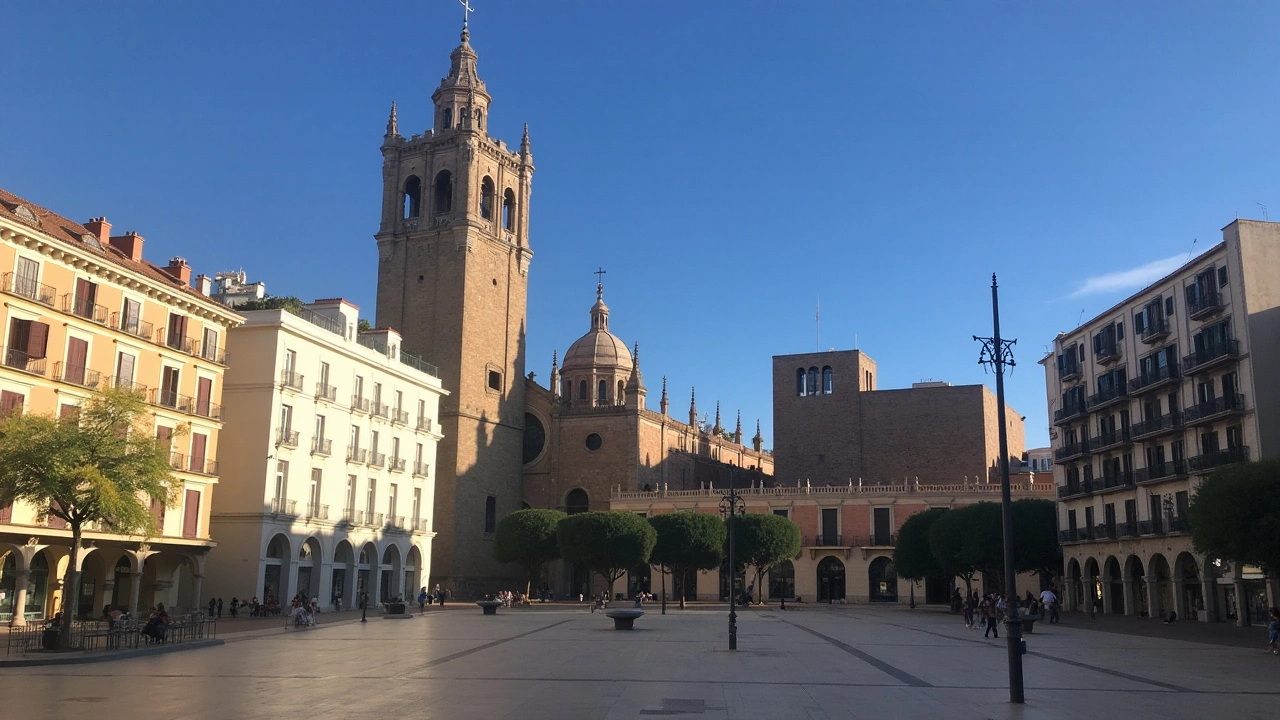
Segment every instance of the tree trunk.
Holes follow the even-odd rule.
[[[686,609],[686,597],[688,581],[688,569],[683,569],[681,572],[681,577],[682,581],[681,585],[680,602],[680,609]]]
[[[665,615],[666,613],[667,594],[666,585],[666,568],[664,566],[659,569],[662,577],[662,589],[661,610],[661,614]]]
[[[764,570],[757,565],[757,575],[756,590],[755,605],[763,605],[765,594],[763,586],[763,582]]]
[[[82,537],[82,531],[81,522],[73,519],[70,524],[73,536],[67,571],[64,577],[61,609],[62,615],[59,647],[66,648],[71,645],[72,624],[74,608],[78,602],[80,573],[78,569],[78,559]]]

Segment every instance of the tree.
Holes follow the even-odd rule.
[[[1056,533],[1057,513],[1056,505],[1053,501],[1027,498],[1011,502],[1014,538],[1015,568],[1018,572],[1034,572],[1043,578],[1054,576],[1059,566],[1059,544]]]
[[[63,419],[37,414],[14,415],[0,422],[0,497],[28,502],[65,521],[73,534],[62,599],[62,645],[69,645],[72,617],[79,594],[79,557],[85,525],[93,522],[114,533],[152,535],[156,530],[148,501],[157,501],[172,507],[181,481],[172,476],[168,449],[154,438],[146,401],[140,393],[110,388],[92,396],[73,417]]]
[[[497,525],[494,541],[494,557],[499,562],[520,564],[526,572],[526,597],[528,597],[532,581],[546,563],[559,558],[560,554],[557,538],[557,524],[567,516],[561,511],[549,509],[522,509],[507,515]]]
[[[972,593],[972,579],[977,572],[982,572],[986,582],[997,582],[1002,575],[1003,549],[1001,505],[990,502],[981,502],[950,510],[936,519],[929,530],[929,545],[935,557],[948,576],[959,576],[966,582],[966,593]]]
[[[1193,544],[1197,551],[1240,563],[1260,566],[1267,572],[1273,574],[1280,572],[1280,460],[1269,460],[1224,467],[1216,470],[1201,483],[1187,510]]]
[[[372,331],[374,329],[371,323],[366,319],[358,319],[357,327],[357,331],[361,333],[366,332]]]
[[[242,311],[283,309],[295,315],[301,315],[305,305],[303,301],[295,296],[272,296],[268,295],[261,299],[252,300],[238,305],[235,310]]]
[[[590,571],[601,575],[611,594],[614,582],[630,569],[647,563],[657,539],[656,532],[644,517],[629,512],[613,511],[591,511],[570,515],[561,520],[557,527],[557,540],[562,557],[568,562],[583,565]]]
[[[687,579],[690,573],[718,568],[722,564],[726,534],[725,523],[718,517],[707,513],[685,512],[676,512],[650,517],[649,521],[656,533],[656,542],[649,559],[650,563],[681,578],[680,608],[686,608],[686,599],[684,589],[688,587]]]
[[[934,554],[930,546],[929,533],[935,521],[948,512],[948,508],[932,508],[909,516],[899,529],[893,555],[893,562],[898,576],[914,582],[930,577],[948,577],[947,570]]]
[[[770,513],[748,513],[735,517],[735,559],[738,563],[755,566],[756,572],[757,602],[763,602],[763,576],[774,566],[797,556],[801,552],[802,542],[799,527],[788,518]]]

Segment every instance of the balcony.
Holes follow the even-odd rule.
[[[838,547],[842,546],[841,537],[839,534],[833,534],[827,535],[819,534],[819,535],[807,537],[805,544],[812,547]]]
[[[290,389],[296,391],[301,391],[303,386],[304,375],[288,370],[282,370],[280,374],[280,383],[282,389]]]
[[[56,292],[54,287],[38,282],[33,279],[20,276],[11,271],[0,276],[0,291],[22,297],[53,308],[55,302]]]
[[[1094,356],[1095,362],[1104,366],[1113,364],[1122,358],[1122,349],[1120,344],[1116,342],[1104,343],[1095,351]]]
[[[1139,523],[1136,521],[1128,521],[1117,526],[1117,533],[1119,537],[1139,537]]]
[[[357,448],[348,448],[346,456],[346,462],[363,464],[367,462],[367,458],[368,450]]]
[[[214,460],[208,460],[202,457],[191,457],[187,463],[186,469],[190,472],[203,475],[214,476],[218,476],[218,462]]]
[[[1104,474],[1102,477],[1095,480],[1095,484],[1101,484],[1101,489],[1106,490],[1132,488],[1135,484],[1133,472],[1121,472],[1113,474]]]
[[[893,533],[875,533],[871,536],[866,538],[856,538],[853,544],[856,547],[894,547],[895,537]]]
[[[329,508],[328,504],[310,503],[306,507],[305,517],[309,520],[328,520],[329,516]]]
[[[1138,524],[1138,533],[1143,536],[1160,535],[1164,535],[1165,531],[1164,524],[1160,519],[1153,520],[1141,521]]]
[[[388,515],[386,519],[386,528],[389,530],[398,530],[403,531],[408,529],[405,516],[398,516]]]
[[[61,309],[62,311],[91,321],[103,325],[108,325],[110,311],[104,306],[91,303],[84,297],[77,297],[72,294],[68,293],[62,296]]]
[[[358,515],[352,506],[343,509],[339,522],[350,525],[353,525],[357,524],[357,519]]]
[[[1073,361],[1064,365],[1060,369],[1060,382],[1065,383],[1075,380],[1081,377],[1082,373],[1081,367],[1078,362]]]
[[[152,323],[140,321],[140,318],[128,316],[121,313],[113,313],[111,325],[120,331],[136,337],[151,341],[155,336],[154,327]]]
[[[1090,442],[1090,447],[1092,452],[1100,452],[1119,447],[1126,446],[1131,444],[1130,433],[1128,428],[1123,429],[1101,434],[1093,438]]]
[[[162,345],[179,351],[188,354],[194,354],[196,343],[194,338],[169,333],[164,328],[156,332],[155,340],[156,344]]]
[[[115,376],[107,379],[106,384],[112,387],[123,390],[144,395],[148,395],[149,389],[147,386],[134,382],[129,377],[128,379]]]
[[[370,453],[368,462],[369,466],[380,468],[385,467],[386,463],[386,457],[385,453]]]
[[[1188,424],[1207,425],[1216,420],[1233,415],[1240,414],[1245,411],[1243,394],[1235,394],[1227,396],[1219,397],[1209,401],[1188,407],[1183,412],[1184,421]]]
[[[336,402],[337,394],[337,387],[320,382],[316,383],[315,399],[331,402]]]
[[[1180,533],[1185,532],[1189,529],[1189,525],[1184,517],[1172,517],[1167,520],[1166,525],[1166,531],[1169,533]]]
[[[272,514],[280,515],[297,516],[296,508],[297,502],[294,500],[283,498],[273,498],[271,505],[271,510]]]
[[[405,411],[397,409],[392,412],[391,420],[393,424],[407,425],[409,414]]]
[[[380,512],[363,512],[361,520],[364,525],[375,527],[382,527],[384,523],[384,514]]]
[[[1129,390],[1131,394],[1148,393],[1169,385],[1175,384],[1181,380],[1181,375],[1178,365],[1175,360],[1174,364],[1157,368],[1155,372],[1138,376],[1129,381]]]
[[[401,472],[405,471],[407,462],[405,458],[398,458],[393,456],[390,460],[389,470],[396,472]]]
[[[370,408],[369,400],[359,395],[353,395],[351,401],[350,410],[354,412],[368,413]]]
[[[1150,482],[1159,482],[1174,479],[1185,478],[1187,474],[1186,462],[1182,460],[1173,460],[1139,469],[1134,472],[1135,483],[1139,485]]]
[[[1061,464],[1082,457],[1087,456],[1090,452],[1090,444],[1088,440],[1084,440],[1079,442],[1067,444],[1054,450],[1054,456],[1055,462]]]
[[[1234,362],[1239,358],[1239,344],[1237,340],[1228,340],[1220,344],[1207,347],[1183,358],[1181,363],[1186,374],[1200,374],[1222,365]]]
[[[1057,486],[1057,495],[1059,499],[1066,499],[1091,494],[1091,488],[1084,485],[1078,481],[1074,482],[1068,481],[1067,485]]]
[[[148,399],[151,404],[176,410],[183,413],[191,414],[193,410],[194,401],[191,397],[177,394],[176,391],[161,388],[151,390]]]
[[[1217,292],[1201,293],[1197,298],[1188,300],[1187,307],[1188,316],[1195,321],[1212,316],[1222,312],[1225,306],[1221,293]]]
[[[330,456],[332,449],[332,440],[324,438],[313,438],[311,450],[312,454],[324,456]]]
[[[1099,524],[1095,527],[1093,535],[1094,539],[1117,539],[1117,526],[1114,524]]]
[[[1188,459],[1188,467],[1193,472],[1204,472],[1219,467],[1249,460],[1249,449],[1246,445],[1222,450],[1207,452]]]
[[[385,419],[389,417],[390,413],[390,409],[388,405],[378,402],[373,402],[371,408],[371,413],[373,416],[380,417]]]
[[[1078,402],[1065,405],[1054,412],[1054,425],[1065,425],[1085,416],[1090,408],[1086,402]]]
[[[1078,542],[1089,539],[1086,533],[1078,529],[1072,528],[1073,529],[1061,530],[1058,533],[1059,541],[1063,543],[1074,542]]]
[[[1170,324],[1166,318],[1161,318],[1150,322],[1147,326],[1141,333],[1139,338],[1142,343],[1150,345],[1161,341],[1170,334]]]
[[[1090,396],[1087,403],[1088,408],[1092,413],[1128,400],[1128,389],[1123,385],[1118,385]]]
[[[1131,438],[1135,441],[1181,431],[1183,424],[1182,412],[1173,412],[1158,417],[1132,424],[1129,431]]]
[[[299,444],[300,432],[291,430],[287,428],[282,428],[278,430],[276,437],[276,445],[289,448],[297,448]]]
[[[62,362],[57,362],[54,367],[54,379],[64,382],[88,388],[97,388],[100,384],[102,379],[99,371],[77,366],[72,366]]]
[[[201,358],[220,365],[226,366],[228,363],[227,355],[224,349],[219,347],[215,344],[208,344],[200,343],[196,354]]]
[[[169,463],[172,468],[178,470],[185,470],[187,466],[187,459],[185,455],[181,453],[173,452],[170,455]]]
[[[429,465],[428,463],[419,462],[415,462],[412,474],[416,477],[425,477],[428,475]]]
[[[416,430],[426,432],[431,432],[433,428],[433,423],[432,418],[421,416],[417,418]]]
[[[3,354],[4,366],[38,376],[44,376],[46,368],[46,358],[32,358],[28,353],[20,349],[0,346],[0,350]]]

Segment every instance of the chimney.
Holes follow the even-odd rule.
[[[196,276],[195,283],[195,288],[201,295],[210,296],[212,289],[212,281],[208,276],[201,274]]]
[[[130,259],[139,263],[142,259],[142,253],[144,238],[133,231],[128,231],[125,235],[121,236],[110,237],[109,240],[110,245],[126,255]]]
[[[175,257],[170,260],[169,265],[162,269],[185,286],[189,286],[191,278],[191,268],[187,264],[184,258],[179,257]],[[141,245],[139,242],[139,249]]]
[[[98,218],[91,218],[84,226],[91,233],[96,236],[100,243],[104,244],[108,243],[111,225],[104,216]]]

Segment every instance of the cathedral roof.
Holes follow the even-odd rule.
[[[629,371],[633,368],[633,358],[625,342],[608,331],[609,310],[602,298],[602,285],[598,285],[596,302],[591,309],[591,330],[572,344],[565,354],[562,366],[563,371],[595,368],[599,367]]]

